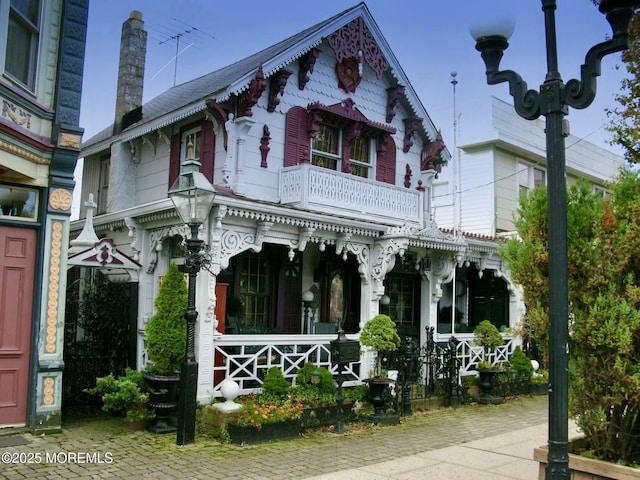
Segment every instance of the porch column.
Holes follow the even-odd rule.
[[[246,195],[246,187],[244,177],[244,156],[245,145],[249,132],[256,121],[250,117],[243,116],[236,118],[235,122],[236,128],[236,137],[237,145],[231,146],[230,144],[228,148],[237,148],[237,152],[236,161],[237,159],[234,187],[234,192],[239,195]]]
[[[197,310],[199,314],[197,325],[196,340],[196,352],[198,364],[198,375],[197,400],[201,403],[209,403],[213,397],[214,377],[214,335],[221,335],[216,329],[219,321],[224,321],[224,319],[216,319],[214,314],[216,302],[215,288],[217,277],[203,268],[199,273],[199,280],[197,284],[198,291],[195,297],[198,299],[197,306]]]

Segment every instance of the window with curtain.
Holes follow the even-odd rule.
[[[5,61],[5,72],[30,90],[34,92],[39,37],[40,5],[39,0],[11,0],[10,4],[7,37],[7,47]]]
[[[339,150],[339,140],[340,132],[338,128],[323,124],[312,141],[312,155],[311,160],[313,165],[336,170],[340,161]]]

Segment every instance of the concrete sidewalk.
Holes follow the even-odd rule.
[[[431,410],[404,417],[401,425],[379,426],[360,424],[348,425],[348,433],[337,435],[325,429],[306,433],[298,439],[244,447],[226,444],[200,436],[192,446],[176,447],[174,435],[154,435],[144,431],[131,431],[122,419],[103,417],[65,422],[63,434],[35,436],[26,433],[16,436],[21,445],[4,442],[5,447],[0,447],[0,478],[9,480],[38,478],[57,479],[149,479],[202,480],[361,479],[478,479],[536,479],[538,466],[532,460],[533,448],[547,443],[547,397],[526,396],[495,406],[466,405],[460,408]]]
[[[506,433],[448,447],[424,452],[388,461],[326,474],[314,477],[310,480],[421,480],[426,479],[469,480],[494,480],[501,479],[524,480],[533,480],[538,478],[539,463],[532,461],[533,449],[547,443],[548,433],[547,422],[535,426],[523,428]],[[569,424],[569,437],[575,436],[577,432],[575,425]]]

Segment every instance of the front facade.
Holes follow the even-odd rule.
[[[142,106],[140,97],[116,115],[114,124],[85,143],[81,153],[84,158],[83,198],[95,194],[95,231],[141,265],[138,275],[138,368],[145,367],[144,326],[154,312],[153,302],[161,279],[171,261],[182,262],[179,244],[190,232],[179,220],[167,195],[185,160],[199,160],[202,172],[217,190],[213,208],[199,235],[210,248],[211,265],[198,275],[197,291],[198,327],[196,351],[199,363],[198,399],[205,402],[218,394],[221,379],[236,379],[244,393],[256,389],[267,368],[278,365],[289,379],[307,361],[329,367],[328,347],[339,326],[354,339],[366,321],[380,312],[389,314],[404,333],[423,341],[427,327],[437,328],[439,307],[465,302],[469,291],[452,293],[456,265],[476,268],[474,283],[480,289],[499,278],[503,291],[501,319],[515,318],[515,289],[503,280],[494,242],[483,236],[463,237],[441,232],[431,214],[432,181],[451,158],[440,136],[363,3],[230,66],[175,87]],[[141,15],[135,11],[122,29],[133,32],[133,41],[144,39]],[[370,361],[367,354],[350,371],[354,382],[369,377]],[[471,320],[481,322],[484,312],[473,312],[473,318],[458,319],[471,339]],[[444,327],[436,330],[439,341],[446,341],[451,332]],[[72,229],[77,233],[85,224],[81,220]]]
[[[83,132],[78,126],[88,7],[88,0],[16,1],[0,1],[0,80],[0,98],[2,105],[0,116],[0,426],[30,426],[34,431],[59,430],[61,423],[61,400],[63,365],[62,346],[65,309],[66,266],[74,172]]]

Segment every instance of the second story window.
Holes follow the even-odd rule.
[[[347,157],[350,168],[350,172],[354,175],[366,178],[371,178],[370,171],[372,167],[372,160],[370,156],[370,139],[362,136],[351,139],[350,145],[344,145],[344,133],[341,129],[322,123],[316,135],[312,140],[311,151],[311,164],[329,169],[341,171]]]
[[[97,207],[97,214],[102,214],[107,213],[108,205],[109,176],[110,174],[110,155],[106,155],[100,158],[99,187]]]
[[[170,188],[183,170],[183,165],[186,160],[196,160],[200,162],[200,170],[205,176],[209,182],[213,183],[214,162],[215,150],[215,137],[213,127],[210,121],[202,120],[187,124],[171,136],[170,155],[168,186]]]
[[[371,158],[369,152],[369,140],[362,137],[357,137],[352,142],[350,150],[350,156],[351,174],[365,178],[371,178],[370,171],[372,166]]]
[[[9,10],[7,37],[5,56],[5,72],[30,90],[35,91],[35,83],[37,59],[39,36],[40,6],[39,0],[11,0]]]
[[[186,132],[183,135],[183,143],[182,141],[183,151],[181,157],[181,166],[185,161],[192,160],[200,161],[201,139],[201,129],[197,128]]]
[[[517,167],[517,177],[519,189],[519,195],[526,194],[535,187],[545,184],[546,180],[545,171],[541,168],[530,165],[524,163],[518,162]]]
[[[320,128],[316,135],[312,141],[312,150],[311,161],[313,165],[336,170],[340,161],[339,150],[339,140],[340,132],[337,128],[324,124]]]

